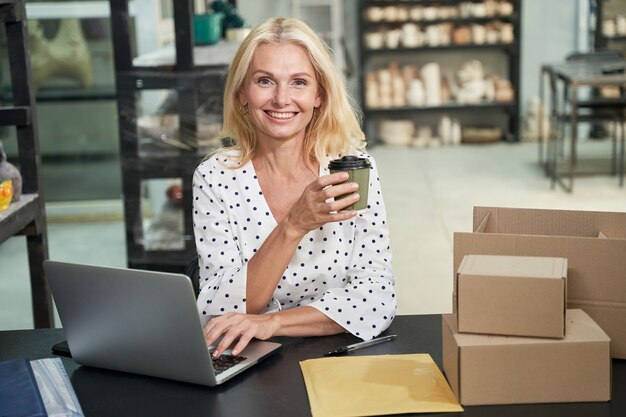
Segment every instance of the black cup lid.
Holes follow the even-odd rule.
[[[350,170],[367,168],[371,167],[370,161],[366,158],[360,158],[356,156],[352,155],[348,155],[341,158],[330,161],[329,166],[328,165],[329,170]]]

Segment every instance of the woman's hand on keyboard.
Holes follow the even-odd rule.
[[[230,346],[236,342],[232,350],[232,355],[238,355],[248,344],[253,337],[262,340],[266,340],[273,336],[277,328],[277,324],[272,315],[261,315],[245,314],[229,312],[221,316],[216,317],[210,320],[204,327],[204,335],[207,345],[211,345],[221,337],[222,338],[213,352],[213,356],[216,357],[223,353]]]

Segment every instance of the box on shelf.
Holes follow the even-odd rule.
[[[569,308],[580,308],[590,315],[611,338],[612,357],[626,359],[626,263],[626,213],[482,207],[474,207],[473,233],[454,233],[454,258],[453,271],[457,271],[463,257],[468,254],[560,257],[568,259],[567,304]]]
[[[567,259],[561,258],[487,255],[466,255],[458,270],[456,283],[458,328],[459,332],[496,334],[503,335],[564,338],[565,334],[565,326]]]
[[[610,400],[611,388],[610,338],[583,310],[567,310],[567,322],[566,337],[562,339],[516,337],[458,333],[454,315],[444,315],[442,322],[443,367],[449,383],[462,405],[514,404],[568,402],[597,402]]]

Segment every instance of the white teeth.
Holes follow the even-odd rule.
[[[284,113],[267,111],[267,112],[271,117],[281,119],[288,119],[294,117],[296,113],[291,112],[287,113]]]

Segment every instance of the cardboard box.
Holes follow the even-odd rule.
[[[473,254],[561,257],[568,259],[568,308],[582,308],[605,330],[611,339],[612,357],[626,359],[626,282],[626,213],[479,207],[474,207],[474,233],[454,233],[454,270],[456,272],[464,255]]]
[[[566,338],[560,339],[496,336],[458,333],[454,315],[443,315],[442,325],[443,369],[452,389],[462,405],[514,404],[535,403],[609,401],[611,392],[611,373],[610,340],[604,331],[582,310],[567,310],[567,321]]]
[[[457,273],[457,324],[459,332],[481,333],[505,335],[562,338],[565,336],[565,326],[567,259],[562,258],[483,255],[465,255]]]

